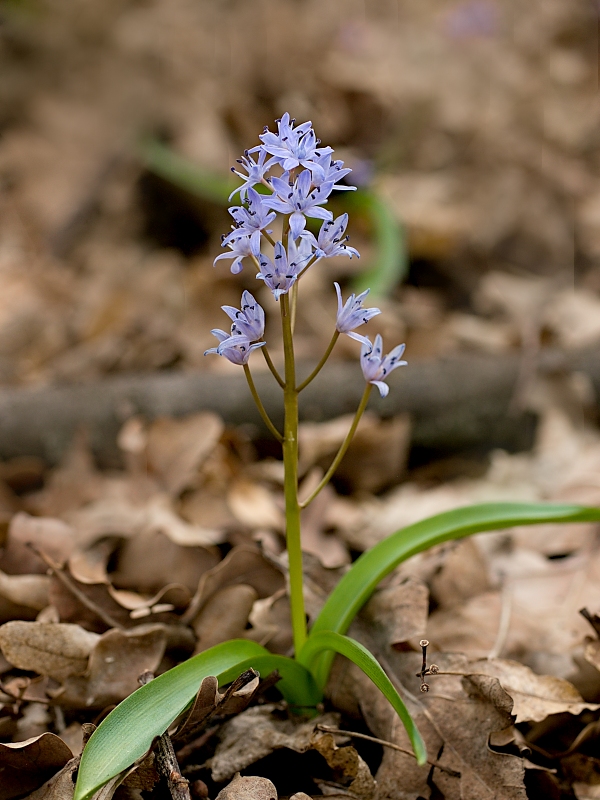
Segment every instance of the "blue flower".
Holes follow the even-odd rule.
[[[294,128],[293,124],[296,120],[291,120],[287,111],[278,122],[278,134],[272,133],[267,128],[259,138],[264,143],[248,152],[257,152],[261,149],[274,156],[277,161],[286,171],[291,170],[299,166],[309,167],[314,160],[333,151],[330,147],[318,147],[320,141],[316,137],[310,121],[300,124]]]
[[[320,186],[321,184],[330,182],[334,183],[333,189],[340,190],[356,190],[356,186],[340,185],[334,185],[353,170],[349,168],[343,168],[344,162],[340,160],[332,161],[330,153],[320,157],[310,165],[312,176],[313,186]]]
[[[401,360],[406,345],[402,344],[396,347],[386,356],[382,358],[382,337],[378,334],[373,345],[368,337],[361,337],[362,345],[360,358],[362,371],[366,381],[376,386],[379,390],[382,397],[386,397],[389,392],[389,386],[383,381],[395,368],[408,364]]]
[[[318,206],[325,203],[334,186],[332,182],[323,183],[318,187],[313,187],[311,172],[307,169],[302,171],[292,186],[287,180],[289,173],[284,173],[281,178],[273,177],[270,182],[276,192],[272,196],[264,198],[264,205],[278,212],[291,215],[289,219],[291,236],[296,239],[304,229],[306,223],[305,216],[327,220],[333,219],[333,214],[329,211]]]
[[[234,230],[223,239],[222,245],[228,245],[238,239],[249,235],[251,239],[251,247],[255,249],[260,246],[261,231],[265,228],[276,218],[276,214],[269,211],[262,198],[251,186],[247,191],[247,202],[244,206],[230,207],[229,212],[237,224]]]
[[[260,147],[257,161],[253,160],[250,155],[251,151],[246,150],[243,157],[237,161],[245,169],[248,174],[244,175],[233,167],[230,169],[233,173],[243,179],[244,183],[230,194],[229,201],[238,191],[242,200],[247,196],[247,189],[255,185],[263,182],[264,176],[270,167],[276,162],[276,158],[271,158],[265,163],[267,151]]]
[[[337,295],[338,305],[336,324],[336,328],[340,333],[344,333],[355,339],[364,343],[366,337],[361,336],[352,332],[356,328],[367,322],[373,317],[381,313],[380,309],[376,308],[364,308],[362,304],[370,290],[368,289],[356,296],[353,292],[343,306],[342,303],[342,296],[340,287],[338,283],[334,282]]]
[[[294,264],[288,263],[288,258],[282,243],[278,241],[275,245],[274,252],[274,260],[272,261],[266,256],[261,253],[259,259],[261,270],[256,277],[264,281],[266,285],[270,288],[276,300],[278,300],[281,294],[286,294],[295,282],[302,267],[296,261]]]
[[[264,334],[265,322],[265,314],[263,309],[257,302],[250,292],[244,290],[242,297],[241,310],[227,305],[222,306],[222,310],[228,315],[233,322],[231,329],[231,335],[243,335],[247,337],[249,341],[253,342],[262,338]]]
[[[210,332],[220,340],[218,347],[209,349],[204,352],[204,355],[211,354],[217,354],[226,358],[232,363],[239,365],[243,365],[247,363],[250,355],[253,350],[258,348],[264,346],[267,342],[250,343],[248,337],[241,334],[229,335],[225,331],[218,329],[214,329]]]
[[[232,252],[223,253],[214,259],[213,266],[220,260],[233,258],[234,260],[231,265],[231,273],[236,274],[242,271],[243,267],[242,262],[242,258],[253,256],[257,259],[260,253],[260,236],[256,237],[245,235],[226,243]],[[224,242],[226,237],[222,237]]]
[[[310,238],[315,249],[315,255],[319,258],[326,258],[341,255],[348,255],[351,259],[353,255],[360,257],[359,253],[356,249],[345,244],[349,237],[344,235],[348,221],[348,214],[344,213],[333,221],[329,220],[323,223],[316,240],[312,234],[305,234]]]

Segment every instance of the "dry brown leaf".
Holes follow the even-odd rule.
[[[251,528],[284,530],[284,520],[283,511],[276,501],[272,493],[265,487],[260,484],[246,480],[238,480],[231,485],[227,499],[230,510],[239,522]]]
[[[335,725],[338,715],[330,713],[314,718],[309,721],[283,720],[275,718],[273,714],[275,706],[265,705],[249,708],[223,725],[218,734],[220,741],[210,762],[212,778],[217,782],[223,781],[279,748],[286,748],[302,753],[311,748],[311,738],[316,724]]]
[[[577,715],[586,710],[597,711],[600,707],[596,704],[585,703],[579,693],[572,684],[565,680],[546,675],[537,675],[528,667],[518,662],[501,659],[491,659],[471,662],[463,674],[468,674],[473,680],[480,674],[497,678],[505,691],[509,694],[514,702],[512,713],[516,718],[516,723],[541,721],[551,714],[566,713]]]
[[[228,785],[218,793],[216,800],[277,800],[278,795],[274,784],[266,778],[251,776],[241,776],[238,774]]]
[[[330,767],[334,770],[336,783],[341,783],[345,790],[361,800],[371,800],[376,790],[376,783],[367,764],[352,746],[337,747],[332,733],[318,733],[313,735],[311,742],[313,748],[317,750],[325,759]]]
[[[46,565],[27,545],[32,545],[35,549],[47,555],[57,562],[62,563],[67,559],[77,543],[77,539],[75,531],[72,527],[61,520],[47,517],[35,517],[20,511],[11,520],[9,527],[6,546],[0,561],[0,568],[11,574],[46,573]]]
[[[290,618],[290,607],[289,598],[283,588],[268,598],[257,600],[254,604],[248,619],[252,627],[245,633],[245,637],[269,647],[270,651],[284,655],[288,654],[293,644],[293,637]]]
[[[223,587],[233,584],[246,584],[254,588],[259,598],[269,597],[284,586],[284,579],[282,573],[255,548],[249,546],[241,545],[232,549],[222,561],[202,575],[195,594],[190,606],[182,618],[184,622],[191,622],[196,616],[212,594]]]
[[[331,502],[335,497],[335,492],[331,486],[326,486],[307,508],[301,512],[302,541],[302,551],[316,557],[323,566],[329,569],[334,569],[350,563],[350,556],[346,547],[339,537],[325,531],[329,527],[327,517]],[[303,481],[299,491],[300,497],[307,497],[318,485],[323,475],[320,469],[312,469]]]
[[[9,662],[20,669],[29,670],[48,676],[60,681],[72,676],[82,674],[87,668],[89,655],[99,639],[98,635],[85,630],[78,625],[63,623],[56,624],[35,622],[11,621],[0,627],[0,648]]]
[[[164,418],[157,419],[150,426],[147,435],[147,454],[149,467],[160,479],[171,494],[178,495],[184,489],[195,484],[199,470],[217,444],[224,431],[224,424],[219,416],[211,412],[201,412],[179,420]]]
[[[167,641],[167,635],[164,625],[142,625],[128,631],[110,630],[99,637],[89,657],[89,665],[85,676],[74,676],[65,681],[62,689],[55,693],[55,699],[63,706],[75,708],[101,708],[118,703],[139,687],[138,676],[146,671],[155,672],[163,657]]]
[[[76,772],[79,766],[80,758],[77,756],[69,761],[62,769],[42,786],[27,797],[27,800],[72,800],[73,796],[76,777]]]
[[[392,585],[376,591],[360,613],[369,623],[370,631],[383,648],[395,647],[412,639],[420,639],[424,637],[427,624],[429,594],[426,584],[416,579],[405,578]]]
[[[10,800],[38,788],[53,775],[74,758],[68,746],[59,737],[52,733],[43,734],[25,741],[13,743],[0,743],[0,769],[2,776],[0,783],[0,800]]]
[[[219,590],[210,597],[194,621],[193,628],[198,638],[195,653],[205,650],[214,645],[225,641],[243,636],[247,626],[249,616],[257,597],[257,592],[253,587],[246,584],[232,584]]]
[[[441,569],[431,579],[431,591],[439,606],[443,608],[450,608],[487,591],[491,588],[491,583],[487,573],[487,563],[477,543],[473,539],[469,538],[455,544],[445,555]]]
[[[158,527],[153,530],[148,528],[140,531],[124,541],[116,556],[114,572],[109,577],[118,588],[153,594],[168,584],[183,584],[193,593],[203,575],[218,564],[218,552],[204,547],[184,547],[176,543]]]

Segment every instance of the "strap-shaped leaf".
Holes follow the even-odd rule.
[[[341,654],[355,663],[373,682],[382,692],[398,714],[409,736],[417,761],[421,765],[426,764],[427,754],[425,744],[401,697],[376,659],[363,645],[349,637],[330,631],[323,631],[315,634],[311,634],[302,649],[299,658],[309,669],[319,655],[325,651],[330,651]]]
[[[216,675],[222,683],[229,682],[252,665],[261,673],[278,669],[285,674],[284,681],[290,703],[311,705],[314,700],[314,689],[309,692],[310,680],[296,684],[301,673],[306,675],[306,670],[288,659],[271,655],[264,647],[251,641],[239,639],[217,645],[180,664],[139,689],[125,699],[105,718],[89,740],[83,752],[73,800],[86,800],[110,779],[129,767],[149,749],[154,738],[163,733],[194,697],[202,680],[209,675]],[[288,662],[292,663],[293,677],[287,673]],[[302,693],[305,688],[307,696]]]
[[[406,527],[394,533],[361,555],[333,590],[312,626],[311,636],[323,630],[345,633],[354,617],[371,595],[379,582],[399,564],[410,557],[437,544],[481,532],[531,524],[600,521],[600,509],[573,505],[514,503],[488,503],[461,508],[439,514]],[[313,670],[318,684],[325,685],[334,654],[328,653],[322,656]]]

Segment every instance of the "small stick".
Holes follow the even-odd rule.
[[[182,774],[176,757],[171,739],[167,731],[158,737],[156,741],[156,765],[158,770],[166,779],[173,800],[191,800],[189,788],[189,782]],[[145,685],[155,678],[151,671],[146,671],[139,676],[138,681],[141,685]]]
[[[357,738],[372,742],[388,748],[393,749],[416,758],[413,752],[394,743],[368,735],[352,731],[339,729],[319,724],[317,724],[315,729],[325,732]],[[427,763],[431,766],[435,767],[453,777],[460,777],[461,773],[441,765],[437,762],[428,759]]]
[[[431,675],[435,675],[439,673],[439,668],[434,664],[427,668],[427,648],[429,645],[429,640],[424,639],[419,642],[422,649],[422,667],[420,672],[415,675],[421,679],[420,691],[423,693],[427,693],[430,687],[425,681],[425,676]]]

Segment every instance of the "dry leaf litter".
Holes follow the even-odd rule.
[[[306,607],[312,617],[353,557],[400,527],[440,511],[486,500],[543,500],[600,505],[600,433],[596,424],[600,333],[600,186],[598,178],[597,9],[583,0],[516,2],[429,0],[208,2],[180,0],[79,5],[40,0],[0,8],[0,272],[0,378],[4,388],[66,386],[119,374],[207,370],[228,374],[229,364],[201,359],[224,303],[235,304],[242,288],[256,289],[246,271],[236,278],[211,266],[227,219],[222,206],[174,187],[145,166],[138,144],[143,135],[158,135],[201,168],[224,175],[239,153],[283,110],[308,119],[357,171],[374,174],[372,185],[406,229],[410,267],[406,281],[378,303],[387,312],[371,322],[374,331],[406,340],[410,366],[460,356],[499,365],[512,356],[519,366],[504,413],[516,426],[526,412],[538,421],[521,453],[494,449],[482,439],[475,450],[454,449],[433,430],[427,447],[415,447],[411,415],[366,416],[335,481],[305,513]],[[145,670],[156,674],[221,641],[244,636],[287,655],[291,647],[283,535],[282,470],[274,449],[252,425],[233,427],[211,410],[171,418],[172,400],[165,396],[163,413],[153,419],[126,405],[117,409],[119,469],[106,470],[95,461],[93,419],[66,448],[53,446],[53,419],[47,419],[49,466],[36,451],[4,452],[0,469],[0,800],[70,800],[82,744],[108,709],[132,692]],[[351,633],[370,646],[401,691],[428,744],[430,764],[417,768],[404,729],[380,694],[352,665],[336,661],[326,707],[318,718],[294,725],[268,682],[222,693],[210,678],[202,682],[190,718],[178,721],[173,739],[194,798],[303,799],[322,795],[373,800],[600,797],[600,643],[600,553],[597,526],[580,525],[503,531],[436,548],[405,563],[384,582],[356,621]],[[297,327],[299,356],[307,360],[326,347],[335,316],[331,280],[348,285],[374,254],[371,225],[359,215],[351,234],[364,259],[329,263],[307,276]],[[348,409],[341,403],[335,419],[304,422],[300,435],[302,492],[310,493],[345,434]],[[103,789],[96,800],[158,800],[168,796],[151,756]],[[428,658],[440,668],[427,694],[419,693],[420,639],[430,640]],[[390,743],[394,748],[330,731],[349,729]],[[548,351],[562,355],[558,368],[539,369]],[[338,361],[355,360],[354,345],[340,342]],[[592,354],[586,368],[574,368],[581,353]],[[595,627],[578,612],[585,606]]]

